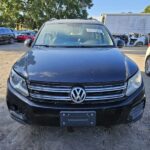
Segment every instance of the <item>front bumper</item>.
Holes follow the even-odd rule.
[[[60,126],[60,112],[63,111],[95,111],[96,113],[96,125],[108,125],[121,124],[125,123],[134,122],[138,120],[142,117],[144,111],[145,105],[146,100],[145,95],[144,85],[141,86],[138,91],[137,91],[132,95],[131,96],[126,98],[122,101],[120,103],[114,104],[108,104],[102,105],[104,104],[92,105],[92,104],[87,106],[81,105],[69,105],[71,106],[65,105],[52,105],[38,104],[29,100],[29,99],[21,95],[11,87],[11,86],[8,82],[7,101],[8,109],[9,109],[11,117],[16,120],[22,123],[29,124],[41,125],[52,126]]]

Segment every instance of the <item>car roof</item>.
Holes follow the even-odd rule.
[[[10,29],[5,27],[4,27],[0,27],[0,29]]]
[[[71,23],[69,24],[74,23],[79,24],[77,23],[81,24],[79,23],[83,24],[81,23],[88,24],[101,24],[102,26],[102,23],[95,19],[52,19],[48,21],[47,20],[46,24],[54,24],[59,23],[57,24],[61,23],[59,24],[64,23]]]

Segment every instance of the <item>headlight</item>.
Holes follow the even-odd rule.
[[[135,92],[141,85],[142,83],[142,78],[141,73],[139,70],[133,77],[129,79],[127,89],[126,95],[129,96]]]
[[[27,88],[26,81],[13,70],[12,69],[10,76],[10,82],[11,86],[15,89],[20,93],[25,96],[29,96],[29,94]]]

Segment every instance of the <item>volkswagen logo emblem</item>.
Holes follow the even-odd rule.
[[[80,87],[76,87],[72,89],[71,94],[71,98],[74,103],[78,103],[78,104],[83,102],[84,101],[86,97],[86,93],[84,89]]]

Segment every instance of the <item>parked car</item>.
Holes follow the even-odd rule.
[[[10,44],[14,43],[14,37],[15,39],[13,32],[12,33],[11,29],[3,27],[0,27],[0,43],[2,44],[6,43],[10,43]]]
[[[115,40],[116,43],[118,40],[118,39],[123,40],[126,46],[139,46],[137,47],[146,45],[146,43],[147,37],[145,35],[141,35],[136,33],[128,33],[130,34],[117,35],[113,35],[113,36]]]
[[[134,33],[129,33],[131,34],[126,34],[127,38],[128,36],[128,41],[127,46],[144,46],[146,43],[146,36]]]
[[[145,71],[146,75],[150,76],[150,45],[149,43],[148,47],[145,58]]]
[[[35,36],[35,33],[33,32],[22,32],[21,34],[17,36],[17,41],[19,42],[23,42],[28,39],[30,39],[34,40]]]
[[[15,38],[16,40],[18,36],[21,35],[22,31],[16,30],[12,30],[13,34],[14,32]]]
[[[7,96],[7,104],[11,117],[22,123],[41,125],[68,127],[73,126],[85,126],[108,125],[130,123],[139,120],[142,116],[145,106],[146,97],[145,96],[144,85],[140,71],[137,65],[129,58],[124,55],[117,47],[121,47],[125,44],[120,41],[116,47],[116,45],[111,35],[104,25],[95,20],[52,20],[47,22],[43,25],[34,42],[30,39],[26,40],[24,44],[32,48],[24,56],[13,65],[8,81]]]

